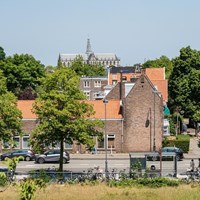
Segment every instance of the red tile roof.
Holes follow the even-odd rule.
[[[152,82],[154,81],[152,80],[165,80],[165,68],[146,68],[145,71],[145,73]]]
[[[22,111],[22,115],[23,119],[36,119],[36,115],[31,111],[33,107],[32,105],[34,102],[34,100],[19,100],[17,103],[18,108]]]
[[[106,114],[108,119],[119,119],[123,117],[121,116],[123,115],[119,114],[120,105],[120,101],[118,100],[110,100],[106,105]],[[22,111],[22,115],[23,119],[36,119],[36,115],[32,113],[32,105],[34,102],[34,100],[19,100],[18,103],[18,108]],[[95,115],[90,118],[103,119],[105,118],[105,106],[102,100],[96,100],[92,101],[88,101],[88,103],[93,105],[94,107]]]

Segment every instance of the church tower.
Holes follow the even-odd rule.
[[[87,45],[86,52],[88,58],[89,56],[89,55],[93,53],[91,49],[90,39],[88,37],[87,41]]]

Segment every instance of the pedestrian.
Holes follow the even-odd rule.
[[[190,164],[191,171],[194,172],[195,164],[193,159],[191,159]]]

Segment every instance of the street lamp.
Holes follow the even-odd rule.
[[[104,123],[105,131],[105,137],[104,135],[105,141],[105,176],[107,180],[108,177],[108,166],[107,151],[107,120],[106,109],[106,105],[108,102],[109,101],[105,98],[104,97],[103,102],[105,106],[105,125]]]

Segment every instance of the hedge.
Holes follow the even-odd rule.
[[[176,146],[174,147],[180,148],[182,149],[184,153],[188,153],[189,149],[190,140],[164,140],[163,145],[163,147],[172,146]]]

